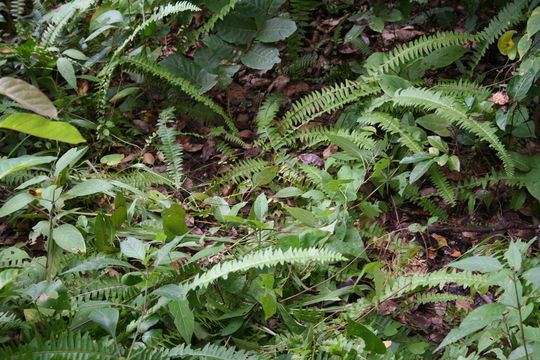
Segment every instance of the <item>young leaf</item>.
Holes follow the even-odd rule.
[[[74,69],[72,62],[68,59],[64,57],[60,57],[57,61],[57,68],[59,72],[62,76],[67,82],[71,88],[76,90],[77,88],[77,81]]]
[[[47,139],[56,140],[62,142],[73,144],[81,143],[86,141],[74,126],[65,122],[59,121],[52,121],[38,115],[27,113],[18,113],[9,116],[4,121],[0,122],[0,128],[4,128],[21,132],[31,135]]]
[[[253,205],[253,215],[254,213],[256,219],[260,221],[264,221],[264,219],[268,211],[268,201],[264,193],[261,193],[256,199]]]
[[[22,80],[8,77],[2,77],[0,80],[0,94],[7,96],[26,108],[39,114],[50,118],[57,119],[57,109],[44,93],[42,93],[39,89],[28,83]]]
[[[52,231],[52,236],[56,244],[61,248],[69,252],[75,253],[79,252],[86,253],[86,247],[84,239],[82,235],[77,228],[72,225],[68,224],[64,224],[59,226]]]

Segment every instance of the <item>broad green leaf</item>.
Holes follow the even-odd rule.
[[[72,225],[68,224],[64,224],[59,226],[52,231],[52,236],[56,244],[61,248],[69,252],[75,253],[79,252],[86,253],[86,247],[84,239],[82,235],[77,228]]]
[[[514,42],[512,38],[518,32],[514,30],[511,30],[506,32],[499,38],[497,45],[499,50],[501,54],[505,55],[509,55],[515,48],[516,47]]]
[[[263,70],[270,69],[274,64],[282,62],[279,56],[279,51],[277,48],[269,46],[265,44],[259,43],[255,43],[248,52],[241,56],[241,60],[243,64],[251,68],[259,70]]]
[[[381,75],[380,77],[379,84],[385,94],[392,96],[396,91],[396,90],[408,88],[412,86],[410,82],[398,76],[394,75]]]
[[[528,173],[525,177],[524,181],[527,189],[531,195],[539,201],[540,201],[540,168],[536,168],[538,169],[534,169]]]
[[[526,36],[522,36],[518,42],[517,49],[520,59],[523,58],[530,48],[532,44],[532,40],[528,37]]]
[[[296,25],[294,21],[289,19],[281,18],[271,18],[273,19],[266,20],[259,31],[256,38],[258,40],[265,43],[276,42],[284,39],[288,37],[293,34],[296,30]]]
[[[216,30],[219,37],[228,42],[236,44],[246,44],[252,40],[257,34],[257,29],[254,20],[248,17],[242,17],[235,15],[228,15],[221,22],[216,25]]]
[[[35,197],[26,192],[22,192],[17,194],[6,201],[0,209],[0,218],[8,215],[18,210],[23,208],[33,201]]]
[[[271,293],[267,292],[265,292],[261,297],[259,301],[261,303],[264,313],[264,319],[267,320],[273,316],[277,311],[277,303],[275,298]]]
[[[168,308],[173,318],[175,326],[180,334],[187,344],[190,344],[194,329],[195,322],[193,313],[190,309],[188,300],[177,300],[169,303]]]
[[[283,4],[286,0],[250,0],[248,1],[240,1],[234,9],[234,11],[246,16],[253,17],[268,17],[274,15],[279,9]]]
[[[96,309],[92,311],[89,315],[89,319],[93,321],[99,325],[113,337],[117,336],[116,335],[116,330],[119,318],[119,311],[113,308],[99,308],[101,309]]]
[[[26,108],[39,114],[50,118],[57,119],[57,110],[53,103],[49,100],[47,96],[37,88],[22,80],[8,77],[0,78],[0,94],[7,96]]]
[[[0,160],[0,179],[5,176],[16,171],[26,168],[38,165],[49,163],[57,159],[56,157],[50,156],[23,156],[16,158],[8,159],[4,159]]]
[[[74,49],[67,49],[69,50],[65,50],[62,54],[67,56],[73,59],[78,60],[85,61],[89,59],[85,54],[78,50]]]
[[[97,179],[90,179],[92,180],[87,180],[83,182],[76,185],[68,191],[67,190],[67,195],[73,197],[77,197],[91,195],[97,193],[103,193],[108,191],[112,189],[113,185],[109,181]]]
[[[523,273],[522,277],[531,283],[535,286],[535,287],[540,289],[540,266],[537,266],[537,267],[530,269]]]
[[[524,100],[526,96],[532,85],[534,81],[535,77],[534,73],[530,70],[527,70],[523,75],[519,75],[515,76],[509,81],[508,86],[508,95],[513,99],[519,101]]]
[[[451,135],[449,128],[451,125],[451,121],[436,114],[429,114],[416,119],[416,123],[440,136],[446,137]]]
[[[304,192],[304,191],[298,188],[294,187],[287,187],[279,190],[274,196],[274,197],[279,198],[283,198],[299,196],[305,193]]]
[[[69,150],[60,157],[56,163],[55,166],[54,176],[58,176],[65,168],[69,168],[75,165],[75,164],[84,154],[87,151],[88,147],[83,147],[81,148],[73,148]]]
[[[365,152],[360,149],[355,143],[348,139],[344,137],[335,135],[328,135],[329,140],[334,144],[338,146],[344,150],[347,153],[352,156],[362,159],[365,157]]]
[[[540,7],[536,7],[531,13],[531,14],[527,22],[527,28],[526,26],[527,36],[531,37],[537,33],[540,29]]]
[[[428,69],[434,69],[443,67],[447,66],[451,64],[462,57],[469,50],[461,46],[456,45],[452,46],[447,46],[432,52],[427,56],[423,58],[420,65]]]
[[[86,141],[74,126],[65,122],[49,120],[39,115],[27,113],[19,113],[8,116],[4,121],[0,122],[0,128],[4,128],[21,132],[31,135],[47,139],[56,140],[62,142],[73,144],[81,143]]]
[[[137,238],[130,237],[120,243],[120,248],[123,255],[130,258],[134,258],[140,260],[144,260],[146,256],[147,247],[145,243]]]
[[[112,102],[123,98],[139,91],[141,89],[138,87],[128,87],[126,88],[125,88],[116,93],[109,101]]]
[[[67,82],[71,88],[76,90],[77,88],[77,81],[74,68],[72,62],[68,59],[64,57],[60,57],[57,61],[57,68],[59,72],[62,76]]]
[[[118,267],[122,267],[126,268],[135,269],[136,268],[127,262],[112,258],[97,257],[91,258],[78,265],[75,266],[61,273],[60,275],[71,273],[87,272],[92,271],[108,268],[113,266]]]
[[[434,160],[427,160],[416,164],[412,171],[411,172],[409,178],[409,183],[413,183],[419,179],[428,171],[432,164],[433,164]]]
[[[469,313],[463,320],[459,327],[452,329],[437,348],[435,352],[485,327],[495,321],[502,319],[507,308],[505,305],[498,303],[491,303],[479,307]]]
[[[382,354],[386,353],[386,347],[379,337],[373,333],[370,329],[359,323],[352,320],[349,320],[346,330],[347,335],[351,336],[355,336],[359,337],[363,339],[366,345],[366,350],[376,352],[374,353]]]
[[[117,229],[121,227],[126,220],[127,218],[127,207],[122,205],[117,207],[111,216],[111,218],[112,226]]]
[[[253,215],[254,213],[256,219],[260,221],[264,221],[264,217],[265,218],[268,211],[268,201],[264,193],[261,193],[256,199],[253,205]]]
[[[181,205],[177,204],[173,204],[168,208],[163,210],[162,213],[163,228],[164,232],[167,236],[170,239],[176,236],[182,235],[188,232],[188,229],[185,220],[185,210]]]
[[[268,167],[259,172],[254,174],[252,178],[253,187],[256,188],[270,183],[277,176],[279,169],[279,168],[275,167]]]
[[[503,267],[499,261],[495,258],[488,256],[474,256],[466,259],[450,263],[448,266],[454,267],[459,269],[473,271],[490,272],[494,272],[502,269]]]
[[[311,212],[301,208],[285,206],[285,208],[289,214],[302,223],[308,226],[315,227],[319,226],[319,224],[312,213]]]

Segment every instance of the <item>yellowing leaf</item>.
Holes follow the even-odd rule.
[[[65,122],[57,121],[52,121],[38,115],[27,113],[17,113],[10,116],[0,123],[0,128],[4,128],[21,132],[31,135],[39,137],[63,142],[73,144],[81,143],[86,141],[74,126]]]
[[[505,55],[509,55],[512,51],[515,51],[515,44],[512,38],[517,32],[518,31],[512,30],[506,32],[499,38],[497,46],[501,54]]]

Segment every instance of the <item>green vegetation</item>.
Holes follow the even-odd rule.
[[[146,0],[7,0],[0,7],[0,359],[221,359],[226,360],[269,359],[463,359],[530,360],[540,358],[540,226],[540,105],[540,0],[387,1],[235,0],[190,1]]]

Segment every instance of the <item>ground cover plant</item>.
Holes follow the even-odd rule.
[[[540,265],[538,237],[540,233],[540,92],[540,0],[387,1],[236,0],[188,1],[150,0],[13,0],[0,3],[0,359],[6,359],[469,359],[531,360],[540,357]]]

